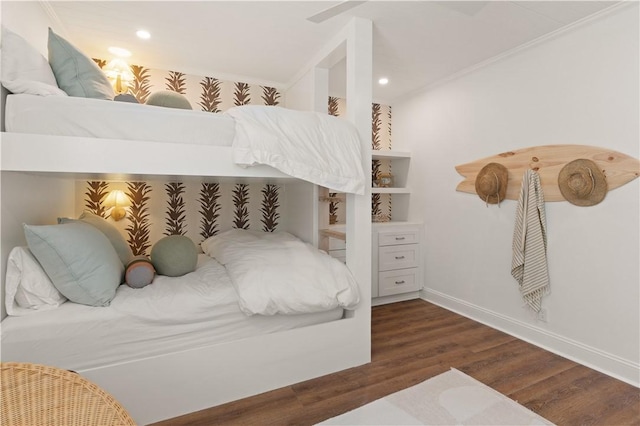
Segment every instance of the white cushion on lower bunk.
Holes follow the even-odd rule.
[[[14,247],[10,253],[7,262],[5,296],[5,304],[8,315],[20,316],[39,312],[56,308],[67,300],[55,287],[33,255],[27,247]]]

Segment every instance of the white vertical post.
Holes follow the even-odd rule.
[[[347,264],[361,286],[363,302],[370,304],[371,292],[371,134],[372,124],[371,119],[372,97],[372,21],[360,18],[354,18],[348,28],[347,45],[347,117],[356,127],[361,137],[362,163],[365,173],[365,191],[364,195],[347,194],[346,220],[347,226],[347,248],[346,252]],[[366,320],[370,322],[370,310],[367,310],[368,316]],[[358,315],[364,313],[358,310]]]

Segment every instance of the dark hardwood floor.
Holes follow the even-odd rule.
[[[158,423],[164,425],[214,425],[218,424],[267,425],[310,425],[356,408],[374,400],[424,381],[453,367],[484,383],[558,425],[640,425],[640,389],[615,379],[422,300],[414,300],[372,308],[372,363],[269,392]]]

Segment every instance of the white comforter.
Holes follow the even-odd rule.
[[[347,309],[353,308],[359,303],[359,292],[357,284],[347,267],[339,261],[305,243],[288,233],[266,233],[234,229],[209,238],[202,243],[203,251],[224,265],[238,294],[240,309],[247,315],[299,314],[325,311],[340,307]]]
[[[349,121],[325,114],[292,110],[271,106],[252,106],[248,105],[229,109],[224,113],[236,120],[236,131],[233,143],[235,163],[244,166],[263,164],[271,166],[287,174],[337,191],[360,194],[364,193],[365,181],[361,153],[361,144],[357,130]]]

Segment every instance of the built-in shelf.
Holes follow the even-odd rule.
[[[322,229],[319,231],[321,236],[338,239],[344,241],[346,241],[346,234],[344,231],[340,231],[332,229]]]
[[[384,163],[383,170],[390,170],[392,177],[391,187],[373,187],[371,191],[373,195],[387,194],[393,198],[393,202],[391,215],[393,219],[402,221],[407,219],[408,215],[409,202],[411,191],[408,187],[408,178],[411,156],[411,152],[388,150],[372,150],[372,159]]]
[[[398,188],[394,187],[384,188],[375,187],[371,189],[372,194],[373,193],[388,194],[410,194],[411,191],[407,188]]]
[[[319,199],[320,202],[345,202],[346,198],[343,196],[320,196]]]
[[[411,155],[411,152],[406,152],[390,150],[372,150],[372,159],[376,160],[381,159],[404,159],[402,158],[410,159]]]

